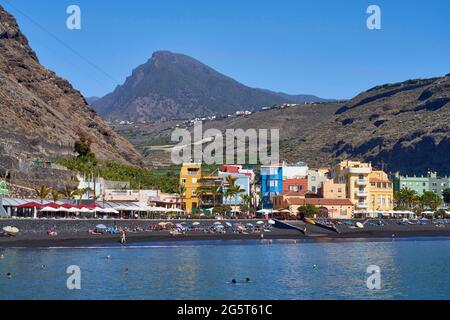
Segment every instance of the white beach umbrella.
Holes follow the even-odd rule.
[[[49,207],[45,207],[41,209],[41,212],[58,212],[59,210],[55,208]]]
[[[102,210],[104,211],[102,212],[113,214],[119,214],[119,211],[115,210],[117,209],[111,208],[106,208]]]
[[[79,209],[74,207],[69,209],[68,210],[67,212],[73,213],[77,213],[81,210]]]
[[[78,212],[83,213],[92,213],[93,211],[87,208],[84,208],[84,207],[78,210],[80,211]]]
[[[262,221],[257,221],[256,224],[258,225],[262,225],[265,223]]]
[[[273,220],[271,219],[267,222],[271,225],[273,225],[277,223]]]

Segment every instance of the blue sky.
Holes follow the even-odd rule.
[[[443,75],[450,72],[450,1],[442,0],[415,1],[409,0],[347,0],[343,1],[323,0],[306,1],[296,0],[271,1],[257,0],[166,0],[162,1],[148,0],[111,1],[105,0],[0,0],[0,4],[16,16],[20,26],[44,65],[68,80],[86,96],[101,96],[113,90],[115,86],[124,82],[134,68],[148,60],[155,50],[168,50],[189,55],[247,85],[295,94],[308,93],[328,98],[349,98],[373,86],[390,82]],[[366,9],[371,4],[380,5],[382,12],[382,30],[373,31],[366,28]],[[82,30],[71,30],[66,29],[66,8],[73,4],[79,5],[82,12]]]

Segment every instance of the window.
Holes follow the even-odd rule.
[[[274,180],[272,180],[269,182],[269,186],[272,187],[277,187],[278,185],[278,181]]]
[[[192,193],[193,196],[196,196],[197,194],[196,190],[193,190]]]
[[[182,178],[182,184],[186,184],[187,181],[186,178]]]
[[[193,178],[192,181],[192,183],[195,183],[193,184],[197,183],[198,179],[197,178]]]

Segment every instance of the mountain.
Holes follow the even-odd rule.
[[[288,94],[281,92],[274,92],[269,90],[265,90],[266,92],[277,95],[283,99],[288,103],[295,103],[299,104],[310,103],[315,103],[332,102],[336,100],[330,99],[326,99],[318,97],[314,95],[308,95],[304,94],[294,95]]]
[[[188,56],[167,51],[160,51],[154,53],[146,63],[136,68],[122,86],[118,86],[113,92],[96,101],[92,101],[92,106],[105,118],[111,120],[165,120],[175,118],[189,118],[220,114],[226,115],[241,110],[257,110],[264,106],[286,103],[292,103],[302,99],[302,101],[321,101],[321,99],[313,96],[291,96],[260,89],[250,88],[224,75]]]
[[[96,112],[89,107],[80,93],[71,86],[69,82],[59,77],[54,73],[41,65],[35,53],[30,47],[26,38],[19,28],[14,17],[7,12],[0,5],[0,104],[1,108],[0,125],[0,168],[3,174],[13,169],[21,170],[26,167],[26,163],[36,159],[51,160],[66,155],[73,154],[74,144],[81,134],[87,137],[92,141],[92,149],[100,159],[108,159],[130,164],[141,164],[143,160],[141,156],[129,142],[114,132]]]
[[[431,170],[450,175],[450,74],[443,77],[428,79],[409,80],[404,82],[379,86],[362,93],[345,103],[326,103],[314,105],[298,105],[291,107],[258,112],[246,117],[237,117],[203,122],[203,129],[216,128],[221,130],[241,128],[245,130],[251,128],[280,128],[280,148],[281,158],[290,162],[305,161],[314,167],[331,165],[342,159],[358,159],[372,162],[377,166],[392,172],[399,171],[404,174],[421,174]],[[170,153],[158,150],[157,144],[169,144],[171,129],[180,124],[174,121],[148,126],[115,126],[119,133],[129,136],[132,143],[141,147],[149,159],[161,162],[168,161]]]
[[[87,97],[85,98],[87,103],[90,105],[96,101],[97,101],[101,98],[99,97],[93,96],[95,97]]]

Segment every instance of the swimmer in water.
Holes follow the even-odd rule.
[[[125,268],[124,273],[127,274],[129,273],[129,269],[127,268]]]
[[[46,268],[46,267],[43,263],[41,266],[41,270],[45,270]]]
[[[0,260],[3,260],[4,259],[4,255],[2,253],[0,256]]]
[[[249,283],[251,281],[249,277],[246,278],[246,283]]]
[[[7,278],[11,279],[12,278],[12,274],[10,273],[8,273],[6,274]]]
[[[232,279],[231,283],[234,284],[236,284],[238,282],[234,279]]]

